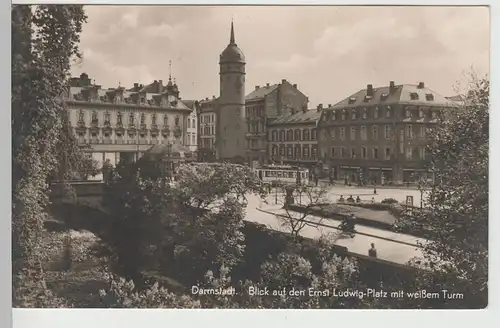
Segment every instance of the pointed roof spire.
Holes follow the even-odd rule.
[[[172,69],[171,60],[169,60],[169,81],[171,81],[171,71]]]
[[[233,19],[231,22],[231,31],[230,40],[230,44],[235,44],[234,28]]]

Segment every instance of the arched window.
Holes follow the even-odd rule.
[[[309,141],[310,133],[309,134],[309,129],[304,129],[303,133],[303,137],[304,141]]]
[[[317,138],[317,132],[316,128],[313,128],[311,131],[311,140],[315,141]]]
[[[296,129],[295,132],[295,141],[300,141],[301,139],[301,131],[300,129]]]
[[[287,130],[287,140],[289,141],[293,141],[293,131],[291,130]]]

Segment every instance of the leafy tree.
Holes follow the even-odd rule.
[[[153,266],[185,282],[201,279],[207,270],[223,266],[232,267],[240,260],[244,249],[244,237],[241,231],[246,205],[246,194],[251,193],[264,194],[261,182],[248,167],[230,164],[209,165],[205,164],[180,166],[176,176],[176,184],[169,183],[166,178],[160,177],[153,179],[146,171],[143,175],[140,162],[118,167],[106,189],[106,203],[113,216],[114,224],[110,232],[109,241],[118,262],[123,267],[128,278],[136,278],[140,271]]]
[[[28,301],[23,293],[36,293],[33,286],[43,282],[39,275],[41,267],[36,255],[39,236],[42,229],[42,222],[45,216],[44,210],[47,203],[47,182],[50,174],[57,166],[56,150],[62,125],[61,118],[64,113],[63,95],[66,91],[68,75],[72,58],[81,56],[78,50],[79,36],[86,18],[82,5],[39,5],[35,7],[16,4],[11,10],[12,24],[12,177],[12,187],[13,195],[12,213],[13,229],[12,233],[13,267],[13,294],[15,306],[22,306],[32,302]]]
[[[431,132],[429,148],[433,170],[434,178],[429,190],[428,209],[420,213],[416,220],[419,225],[427,227],[429,243],[424,244],[425,259],[418,265],[424,268],[420,283],[427,286],[437,286],[441,289],[447,289],[453,292],[465,292],[469,306],[484,307],[487,303],[488,235],[488,184],[489,108],[489,82],[487,78],[482,78],[472,74],[463,105],[451,111],[443,113],[441,124]]]

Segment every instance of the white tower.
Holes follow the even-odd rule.
[[[233,21],[231,27],[230,42],[220,56],[220,97],[218,102],[217,125],[217,141],[218,159],[244,163],[245,159],[246,144],[245,143],[246,126],[245,117],[245,59],[244,55],[235,42]]]

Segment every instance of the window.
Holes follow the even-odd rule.
[[[351,150],[351,159],[355,159],[356,157],[355,149],[353,147]]]
[[[410,93],[410,96],[411,100],[418,100],[419,98],[419,97],[418,93]]]
[[[356,119],[356,110],[353,109],[351,112],[351,119],[354,120]]]
[[[187,124],[188,122],[188,124],[187,128],[191,128],[191,121],[189,118]]]
[[[419,111],[419,118],[424,118],[424,112],[421,108]]]
[[[316,128],[313,128],[311,131],[311,140],[314,141],[317,139],[317,132]]]
[[[361,150],[361,155],[362,159],[366,159],[367,157],[367,151],[366,147],[362,147]]]
[[[109,123],[110,121],[110,114],[107,110],[105,113],[105,122]]]
[[[346,119],[346,115],[345,110],[342,112],[341,119],[341,120],[345,120]]]
[[[351,127],[350,132],[350,138],[351,140],[355,140],[356,131],[355,127]]]
[[[97,113],[98,112],[94,111],[92,113],[91,119],[92,123],[97,123],[98,119]]]
[[[179,126],[180,119],[179,116],[176,116],[175,119],[175,125],[176,127]]]
[[[308,158],[309,156],[309,149],[310,148],[307,147],[303,148],[303,156],[304,158]]]
[[[301,131],[300,129],[296,129],[294,133],[295,133],[295,140],[298,141],[301,139]]]
[[[361,126],[361,139],[363,140],[367,140],[366,126]]]
[[[79,115],[79,122],[84,122],[84,114],[83,110],[80,110]]]
[[[437,117],[437,113],[434,111],[433,110],[431,116],[432,114],[432,119],[436,119]]]
[[[403,154],[404,154],[404,143],[402,142],[401,141],[399,146],[400,150],[400,153]]]
[[[379,126],[375,125],[373,126],[372,127],[372,139],[374,140],[378,140],[378,127]]]
[[[123,113],[119,112],[117,114],[117,122],[118,124],[122,124],[122,114]]]
[[[378,118],[379,114],[379,107],[375,107],[374,112],[374,117],[375,119]]]
[[[163,124],[165,127],[168,126],[168,118],[167,114],[164,114],[163,119]]]
[[[411,111],[410,110],[406,110],[405,115],[406,118],[411,118]]]
[[[388,147],[386,147],[385,150],[385,160],[390,160],[391,158],[391,149]]]
[[[288,147],[287,150],[288,157],[292,157],[293,155],[293,149],[292,147]]]
[[[135,122],[135,118],[133,113],[130,113],[129,116],[129,124],[133,125]]]
[[[309,141],[309,129],[305,129],[303,132],[303,137],[304,141]]]
[[[335,128],[331,128],[330,135],[332,140],[335,140],[336,136],[336,130]]]
[[[286,133],[286,137],[288,141],[293,141],[293,131],[291,130],[287,130]]]
[[[331,116],[331,120],[334,121],[336,120],[336,112],[334,111],[332,111]]]
[[[336,149],[335,147],[331,147],[331,157],[334,158],[338,155],[336,153]]]
[[[345,129],[346,128],[342,127],[340,129],[340,138],[341,140],[345,140]]]
[[[273,146],[272,151],[272,155],[277,155],[278,153],[278,147],[277,146]]]
[[[391,107],[389,106],[387,106],[386,111],[386,118],[390,118],[391,116]]]
[[[156,125],[156,121],[157,119],[156,114],[152,114],[152,125]]]
[[[320,135],[322,136],[321,138],[323,139],[320,139],[324,141],[328,140],[328,134],[327,130],[323,130],[323,133]]]
[[[364,108],[363,111],[363,119],[367,119],[367,108]]]
[[[273,141],[277,141],[277,132],[278,131],[274,130],[271,132],[272,140]]]
[[[346,158],[346,151],[344,147],[341,147],[341,152],[340,154],[341,158]]]
[[[279,135],[280,135],[280,137],[279,141],[285,141],[285,136],[286,138],[285,133],[285,132],[286,131],[282,130]]]
[[[426,154],[426,148],[424,147],[420,147],[419,150],[419,157],[421,160],[425,160]]]
[[[426,94],[426,100],[429,101],[433,101],[434,99],[434,95],[432,94]]]
[[[193,118],[192,121],[192,127],[195,128],[196,128],[196,119]]]
[[[145,124],[145,115],[143,112],[140,117],[140,120],[141,124]]]
[[[408,139],[412,139],[413,137],[413,131],[412,126],[413,125],[409,124],[407,125],[406,126],[406,135]]]
[[[411,147],[407,147],[406,150],[406,159],[412,159],[412,157],[413,149]]]
[[[377,159],[379,158],[378,155],[378,148],[373,148],[372,151],[372,155],[373,159]]]
[[[280,154],[281,156],[285,156],[285,149],[286,148],[282,147],[280,149]]]
[[[425,138],[426,134],[426,130],[425,126],[420,126],[420,136],[421,138]]]
[[[385,127],[385,132],[384,134],[386,139],[390,139],[391,137],[391,126],[387,125]]]

